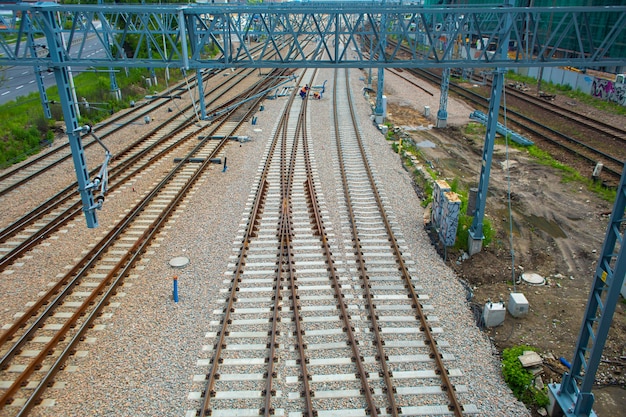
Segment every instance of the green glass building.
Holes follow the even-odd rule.
[[[607,12],[605,13],[591,13],[579,23],[581,27],[581,35],[583,42],[590,41],[595,45],[599,45],[617,21],[619,14]],[[570,7],[583,6],[621,6],[626,5],[626,0],[571,0],[566,2],[555,0],[514,0],[514,7],[551,7],[566,6]],[[558,23],[562,17],[562,13],[551,13],[540,16],[539,35],[540,39],[545,39],[555,35],[560,37],[561,33],[554,33],[559,30]],[[553,52],[560,57],[574,57],[579,54],[578,39],[573,32],[568,32],[563,39],[559,49]],[[439,6],[447,4],[460,6],[465,5],[501,5],[509,0],[500,1],[478,0],[423,0],[424,6]],[[626,56],[626,39],[618,39],[610,50],[605,53],[610,56]],[[626,72],[626,63],[623,67],[609,68],[593,68],[599,70],[616,73]],[[586,40],[585,36],[592,38]]]

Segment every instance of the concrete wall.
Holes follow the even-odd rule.
[[[597,98],[617,103],[626,107],[626,84],[616,84],[615,82],[585,74],[567,70],[561,68],[545,67],[542,74],[542,80],[548,82],[561,85],[569,85],[574,89],[593,96]],[[516,72],[538,79],[540,70],[537,68],[519,68]]]

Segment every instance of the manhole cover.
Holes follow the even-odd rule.
[[[541,275],[534,273],[523,273],[521,279],[525,282],[532,285],[543,285],[545,282],[545,277],[544,279]]]
[[[188,265],[190,261],[189,258],[185,257],[175,257],[169,261],[170,266],[174,268],[183,268]]]

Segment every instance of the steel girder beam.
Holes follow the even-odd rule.
[[[25,25],[22,19],[6,19],[8,25],[0,30],[0,65],[96,67],[180,67],[188,69],[241,67],[264,68],[308,67],[411,67],[504,68],[570,65],[581,67],[622,66],[626,64],[626,6],[596,7],[563,7],[541,8],[474,6],[421,7],[416,5],[361,3],[322,3],[315,2],[260,5],[102,5],[62,5],[46,3],[0,4],[0,10],[31,15],[32,25]],[[43,10],[59,11],[61,31],[68,40],[65,61],[56,64],[46,57],[32,57],[29,51],[30,41],[21,37],[31,31],[36,39],[43,35]],[[372,53],[382,55],[388,38],[397,40],[409,48],[409,55],[398,47],[386,51],[385,59],[371,60],[362,47],[361,36],[373,37]],[[599,31],[590,24],[590,17],[598,13],[610,13],[612,18],[600,38],[590,35]],[[504,57],[490,52],[501,48],[503,22],[511,22],[505,33],[517,47]],[[88,39],[100,43],[106,54],[99,58],[89,57],[83,48]],[[263,53],[253,54],[245,43],[250,38],[263,44]],[[550,19],[552,23],[549,33],[541,25]],[[315,51],[326,54],[307,54],[312,44]],[[281,45],[289,45],[288,50],[281,49]]]

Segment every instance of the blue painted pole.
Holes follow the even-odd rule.
[[[227,168],[227,158],[225,157],[224,156],[223,172],[225,172]]]
[[[173,279],[173,298],[174,302],[178,303],[178,280],[177,276],[174,276]]]

